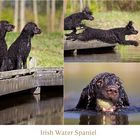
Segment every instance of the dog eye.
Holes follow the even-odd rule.
[[[117,81],[116,80],[116,84],[119,88],[120,87],[120,83]]]
[[[96,84],[97,84],[97,86],[101,87],[103,85],[103,81],[102,80],[98,80]]]

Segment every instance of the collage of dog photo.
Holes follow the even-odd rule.
[[[140,125],[140,88],[139,84],[140,78],[140,5],[140,0],[51,0],[0,0],[0,125],[7,125],[79,125]]]
[[[69,125],[121,125],[125,124],[129,125],[140,124],[140,89],[139,85],[140,75],[139,76],[140,68],[140,20],[139,16],[140,12],[140,2],[136,0],[132,1],[119,0],[115,1],[111,0],[105,1],[92,0],[80,1],[75,1],[67,0],[65,13],[64,16],[64,69],[64,124]]]

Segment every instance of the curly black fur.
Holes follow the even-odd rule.
[[[109,29],[109,30],[98,29],[87,27],[85,29],[82,33],[76,34],[69,37],[66,39],[72,39],[73,41],[76,40],[86,41],[93,40],[98,40],[108,43],[117,43],[125,45],[131,45],[138,46],[138,42],[131,40],[125,40],[125,36],[127,35],[131,35],[136,34],[139,32],[133,28],[132,23],[133,25],[132,21],[129,21],[129,22],[125,27]]]
[[[31,22],[30,22],[26,24],[21,33],[17,39],[15,41],[10,47],[8,51],[9,65],[9,66],[8,70],[12,70],[21,69],[23,66],[23,68],[27,68],[27,58],[30,52],[31,48],[31,38],[36,34],[40,34],[41,32],[41,31],[37,26],[35,23]]]
[[[69,34],[66,34],[66,36],[68,36],[76,33],[77,30],[75,29],[78,27],[83,28],[81,27],[85,27],[85,25],[81,23],[83,19],[84,20],[92,20],[95,18],[92,16],[92,12],[86,7],[82,12],[75,13],[69,16],[64,19],[64,30],[73,30],[73,32]]]
[[[5,38],[7,32],[9,32],[13,30],[14,29],[14,25],[10,24],[8,21],[2,20],[4,21],[0,21],[0,71],[6,71],[7,69],[7,46]]]
[[[113,73],[109,73],[105,72],[107,73],[102,73],[94,77],[92,81],[84,88],[81,94],[81,96],[78,103],[76,107],[78,109],[89,109],[93,110],[100,111],[100,110],[97,105],[97,99],[101,99],[107,101],[112,102],[113,105],[116,106],[116,110],[125,106],[129,106],[129,101],[126,93],[119,78],[114,74]]]

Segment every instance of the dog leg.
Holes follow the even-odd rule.
[[[140,44],[136,41],[130,40],[126,40],[122,42],[120,42],[120,44],[127,45],[131,45],[138,46]]]
[[[64,35],[67,36],[71,36],[77,33],[75,32],[77,31],[76,28],[73,28],[73,31],[71,33],[67,34]]]
[[[27,67],[27,61],[25,59],[23,62],[23,68],[26,69]]]
[[[2,71],[6,71],[7,69],[7,60],[3,59],[2,64],[0,69],[1,73]]]
[[[22,69],[22,60],[21,56],[19,57],[18,57],[17,61],[17,65],[16,69]]]
[[[80,29],[84,29],[86,27],[85,24],[80,24]]]

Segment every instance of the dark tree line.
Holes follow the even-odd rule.
[[[70,9],[69,12],[82,10],[83,8],[83,7],[87,6],[94,10],[99,11],[105,10],[108,11],[116,10],[125,11],[139,11],[140,9],[140,0],[64,0],[67,4],[67,8]]]
[[[138,0],[116,0],[114,1],[105,1],[103,2],[106,7],[107,10],[114,10],[129,11],[136,11],[140,10],[140,1]]]
[[[62,18],[64,13],[63,2],[63,0],[10,0],[8,1],[0,0],[0,20],[3,20],[4,15],[6,10],[4,9],[10,10],[8,9],[12,9],[13,15],[13,21],[12,21],[15,25],[16,26],[15,31],[20,31],[28,20],[34,21],[36,23],[46,28],[46,31],[54,32],[55,31],[62,31],[62,25],[60,24],[63,24]]]

